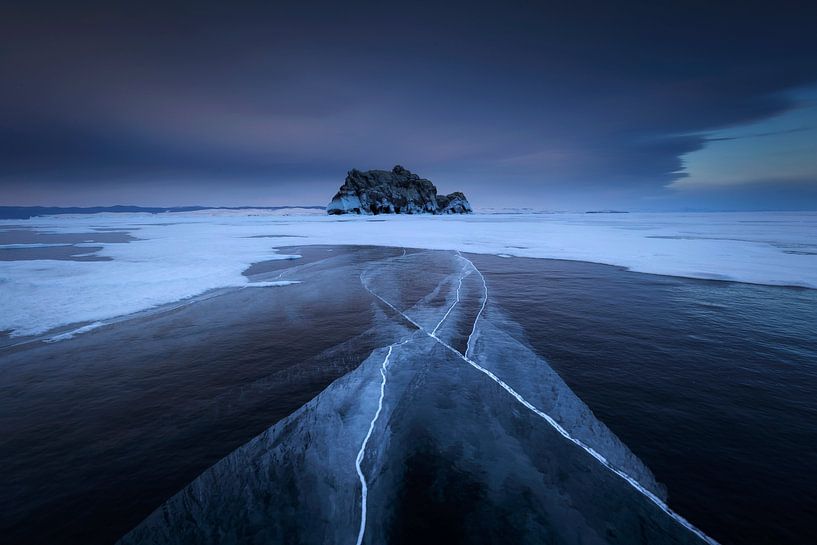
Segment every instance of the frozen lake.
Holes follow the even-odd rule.
[[[3,531],[17,542],[108,543],[121,536],[203,471],[208,470],[168,504],[161,522],[151,517],[129,538],[173,542],[195,535],[195,541],[212,541],[211,526],[268,536],[301,534],[305,541],[354,541],[361,528],[361,484],[367,484],[369,502],[363,540],[400,542],[402,534],[449,542],[490,540],[493,531],[522,542],[700,542],[708,534],[722,543],[803,544],[817,540],[809,514],[816,510],[817,459],[802,446],[817,443],[817,345],[817,290],[686,278],[728,278],[807,287],[814,284],[813,215],[476,216],[469,218],[204,218],[176,215],[37,219],[8,226],[4,253],[30,252],[1,262],[6,336],[0,354],[0,413],[5,441],[0,451],[8,477],[3,486]],[[563,251],[569,260],[604,245],[598,263],[507,257]],[[302,498],[331,498],[331,530],[307,521],[328,507]],[[660,269],[675,267],[671,276],[630,272],[622,267]],[[302,511],[280,512],[299,490]],[[193,535],[183,522],[193,516],[202,523]],[[356,238],[381,247],[339,246]],[[70,253],[86,246],[97,262]],[[604,456],[611,469],[588,454],[585,446]],[[274,453],[301,453],[292,464]],[[323,474],[324,486],[304,478]],[[635,487],[611,468],[633,478]]]
[[[106,320],[204,293],[212,289],[243,286],[248,282],[242,272],[253,263],[282,257],[273,248],[292,244],[295,236],[299,244],[361,244],[461,251],[487,254],[577,260],[622,266],[639,272],[776,285],[817,287],[817,213],[599,214],[480,215],[464,217],[417,216],[381,217],[248,216],[172,213],[168,214],[103,214],[87,216],[66,216],[0,221],[0,235],[12,242],[0,245],[0,278],[2,282],[0,330],[14,336],[38,335],[55,328]],[[71,236],[93,241],[51,248],[20,248],[20,243],[42,244],[49,239],[59,241]],[[50,261],[13,258],[35,250]],[[64,253],[78,248],[83,258],[65,259]],[[21,231],[29,231],[29,238],[21,237]]]

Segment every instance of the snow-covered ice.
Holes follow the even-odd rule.
[[[568,259],[617,265],[640,272],[698,278],[817,288],[817,213],[681,213],[480,215],[449,217],[428,216],[354,217],[241,215],[234,214],[104,214],[84,216],[57,216],[0,222],[48,233],[85,233],[102,228],[128,229],[137,240],[127,243],[93,243],[103,248],[94,255],[109,257],[110,261],[36,260],[0,262],[0,331],[9,330],[14,335],[34,335],[68,324],[100,321],[192,297],[217,288],[248,286],[248,279],[241,274],[251,263],[289,257],[278,254],[274,247],[314,244],[360,244],[450,250],[522,257]]]
[[[72,244],[66,243],[16,243],[14,244],[0,244],[0,249],[28,249],[45,248],[56,247],[69,246]]]
[[[266,281],[252,282],[245,285],[244,287],[253,287],[257,288],[270,287],[279,287],[302,283],[300,281],[292,280],[279,280],[277,281]]]
[[[57,342],[70,339],[80,334],[85,333],[92,330],[105,325],[103,322],[94,322],[92,323],[75,329],[64,333],[61,333],[45,339],[45,342]]]

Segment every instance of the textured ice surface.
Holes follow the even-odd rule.
[[[22,249],[41,248],[45,248],[67,246],[72,245],[68,243],[17,243],[15,244],[0,244],[0,250],[9,249]]]
[[[75,336],[95,329],[104,325],[102,322],[93,322],[93,323],[62,333],[52,336],[44,340],[46,342],[57,342],[74,338]]]
[[[489,302],[480,273],[457,253],[421,251],[373,263],[360,277],[380,315],[381,328],[394,334],[392,343],[376,350],[357,369],[334,382],[316,398],[206,471],[121,540],[121,544],[164,543],[375,543],[426,542],[511,543],[714,543],[663,504],[662,491],[647,468],[598,420],[543,360],[507,333],[516,327]]]
[[[258,281],[249,283],[244,287],[253,287],[257,288],[268,287],[278,287],[296,284],[300,284],[300,281],[284,280],[280,280],[276,281]]]
[[[90,262],[49,260],[3,261],[0,267],[0,330],[11,330],[14,335],[38,334],[60,326],[80,322],[102,321],[201,294],[211,289],[248,286],[248,279],[241,274],[252,262],[290,258],[276,252],[268,239],[249,237],[254,231],[242,225],[224,225],[214,222],[200,223],[191,222],[172,225],[133,225],[140,239],[132,242],[105,244],[96,255],[108,257],[112,260]],[[122,219],[91,221],[80,218],[64,222],[54,221],[53,231],[84,231],[91,227],[121,225]],[[131,223],[140,223],[152,217],[128,218]]]
[[[359,283],[360,272],[368,262],[403,253],[392,248],[329,248],[303,247],[301,260],[265,262],[250,275],[251,282],[297,279],[304,283],[285,287],[218,290],[188,302],[110,322],[92,332],[54,343],[30,342],[0,350],[0,494],[0,524],[2,545],[111,544],[146,517],[152,510],[216,462],[316,396],[333,381],[356,367],[375,349],[390,343],[395,333],[376,322],[370,297]]]
[[[57,216],[13,222],[16,226],[54,233],[81,233],[101,229],[128,229],[138,240],[127,243],[94,243],[104,247],[95,255],[112,260],[88,262],[45,260],[0,262],[0,331],[9,330],[15,335],[38,334],[63,325],[104,320],[201,294],[211,289],[246,285],[242,272],[252,263],[279,258],[273,248],[290,244],[292,237],[299,237],[299,244],[362,244],[450,250],[501,255],[579,260],[623,266],[641,272],[701,278],[817,288],[817,213],[760,213],[483,215],[448,217],[287,217],[191,214],[106,214],[76,217]]]

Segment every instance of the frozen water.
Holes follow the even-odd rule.
[[[19,544],[111,544],[136,525],[157,506],[213,464],[307,402],[337,378],[358,366],[374,349],[394,342],[391,330],[373,327],[376,310],[359,282],[359,273],[368,261],[401,254],[401,250],[385,248],[338,248],[304,247],[301,260],[267,262],[248,275],[251,281],[300,280],[304,284],[281,287],[217,290],[189,301],[106,322],[105,326],[54,344],[15,338],[16,345],[0,347],[0,467],[5,469],[0,484],[0,542]]]
[[[229,211],[210,214],[106,214],[73,217],[55,216],[14,222],[15,226],[51,233],[82,233],[102,229],[125,229],[138,239],[127,243],[93,243],[103,248],[94,255],[111,260],[87,262],[42,260],[0,262],[0,331],[6,330],[15,335],[33,335],[70,324],[104,320],[198,295],[216,288],[245,286],[248,280],[241,274],[250,264],[281,257],[273,248],[289,244],[292,236],[304,244],[360,244],[463,251],[499,255],[579,260],[617,265],[641,272],[698,278],[817,288],[817,213],[770,213],[481,215],[450,217],[397,216],[377,219],[352,217],[266,216]]]
[[[68,243],[14,243],[12,244],[0,244],[0,249],[20,249],[43,248],[57,247],[68,246],[72,245]]]
[[[427,528],[430,535],[412,535],[416,542],[443,541],[454,532],[467,542],[564,543],[715,543],[667,507],[652,474],[572,392],[547,364],[504,331],[515,326],[491,304],[484,281],[466,258],[450,252],[418,252],[373,263],[360,277],[375,305],[382,307],[381,329],[394,332],[394,343],[375,351],[356,370],[339,379],[316,398],[212,467],[170,500],[120,541],[124,543],[240,543],[244,542],[379,543],[394,541],[405,527]],[[446,510],[432,525],[417,524],[428,504]],[[469,358],[450,344],[466,335]],[[427,271],[434,271],[432,282],[424,278]]]
[[[102,322],[95,322],[75,329],[67,332],[55,335],[45,339],[45,342],[57,342],[70,339],[75,337],[76,335],[88,332],[98,328],[105,324]]]
[[[3,261],[0,267],[0,330],[11,330],[13,335],[34,335],[71,323],[101,321],[195,296],[216,288],[248,286],[248,279],[241,273],[251,264],[258,261],[291,258],[277,253],[268,239],[250,237],[255,231],[241,225],[222,225],[215,222],[191,223],[171,225],[133,225],[140,239],[132,242],[104,244],[97,254],[112,260],[90,262],[47,260]],[[121,225],[122,218],[115,218],[113,222],[80,218],[49,228],[50,231],[85,231],[91,226]],[[129,222],[138,223],[150,218],[131,218]]]
[[[380,386],[380,392],[378,400],[378,407],[371,421],[366,435],[363,440],[360,449],[356,458],[356,469],[361,485],[361,509],[360,524],[357,541],[357,545],[361,545],[365,534],[368,487],[366,479],[361,466],[366,454],[366,447],[382,410],[385,393],[385,388],[387,380],[387,373],[389,361],[393,351],[396,346],[401,346],[406,343],[408,339],[404,341],[388,346],[387,352],[380,369],[382,380]]]
[[[301,283],[300,281],[290,280],[279,280],[277,281],[260,281],[248,283],[243,287],[251,288],[272,287],[276,287],[292,285]]]

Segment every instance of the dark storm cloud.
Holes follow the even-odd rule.
[[[54,203],[80,204],[65,195],[90,197],[98,190],[138,203],[140,183],[162,178],[168,182],[163,192],[150,197],[172,204],[208,201],[227,204],[238,185],[251,197],[280,186],[297,201],[321,203],[350,168],[388,167],[398,161],[444,184],[446,179],[482,199],[492,199],[492,184],[501,179],[507,204],[540,197],[544,206],[556,196],[574,193],[624,199],[662,195],[668,183],[683,176],[682,156],[707,144],[707,131],[763,119],[798,106],[786,92],[817,80],[815,9],[794,4],[710,3],[577,4],[551,3],[384,4],[300,3],[31,3],[5,7],[0,22],[3,41],[0,51],[0,181],[4,201],[10,204],[38,195],[30,188],[49,187]],[[173,179],[191,182],[175,188]]]

